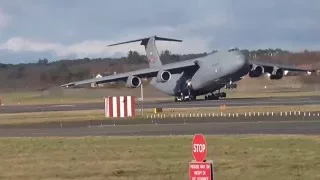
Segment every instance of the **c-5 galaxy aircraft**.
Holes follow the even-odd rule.
[[[209,54],[203,57],[179,62],[162,65],[155,43],[155,41],[170,41],[183,42],[181,40],[166,38],[155,36],[145,38],[108,45],[112,46],[141,41],[141,45],[145,47],[146,54],[149,64],[149,68],[107,76],[99,78],[96,78],[65,84],[61,87],[67,87],[93,83],[99,84],[118,81],[122,81],[126,82],[126,87],[131,88],[138,88],[141,84],[141,78],[152,78],[150,82],[151,85],[170,96],[174,96],[176,101],[184,101],[195,100],[197,96],[205,95],[205,100],[212,100],[226,97],[226,93],[219,91],[224,87],[228,89],[233,88],[237,88],[236,82],[240,80],[247,74],[251,77],[258,77],[268,72],[271,80],[283,78],[285,71],[299,71],[306,72],[311,70],[305,70],[278,64],[260,63],[250,63],[241,52],[236,48],[225,51],[221,51]]]

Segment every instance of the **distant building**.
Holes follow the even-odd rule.
[[[99,74],[95,75],[95,78],[100,78],[106,76],[113,75],[111,74],[116,74],[116,72],[113,73],[109,72],[105,72],[100,74],[98,73]],[[98,84],[98,85],[95,83],[91,83],[91,86],[92,88],[97,87],[102,87],[105,85],[103,84]],[[110,82],[110,84],[115,84],[115,82]]]

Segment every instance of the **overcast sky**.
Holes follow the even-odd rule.
[[[214,49],[221,50],[234,47],[254,49],[263,48],[281,48],[294,51],[298,51],[306,49],[313,50],[320,50],[320,0],[210,0],[115,0],[8,0],[0,0],[0,63],[11,63],[34,62],[41,58],[47,58],[51,61],[64,58],[103,57],[111,57],[124,55],[130,50],[136,50],[144,54],[143,47],[137,43],[111,47],[106,47],[107,44],[154,35],[182,39],[183,43],[159,42],[159,50],[169,49],[174,53],[189,53],[208,52]]]

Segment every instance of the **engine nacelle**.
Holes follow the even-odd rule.
[[[263,73],[264,75],[264,68],[261,66],[251,66],[249,73],[249,77],[260,77]]]
[[[131,88],[136,88],[140,86],[141,84],[141,79],[139,77],[133,76],[129,76],[126,83],[126,87]]]
[[[275,74],[271,74],[270,77],[271,80],[278,80],[283,78],[284,74],[284,70],[282,69],[277,69],[275,72]]]
[[[157,75],[156,81],[158,82],[162,82],[162,83],[170,80],[171,78],[171,73],[168,71],[159,71]]]

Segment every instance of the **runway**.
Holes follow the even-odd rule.
[[[75,122],[63,123],[65,124],[56,123],[37,125],[32,125],[21,127],[11,126],[0,126],[0,137],[41,137],[58,136],[62,137],[99,136],[148,136],[171,135],[192,135],[197,133],[217,135],[228,135],[251,134],[293,134],[316,135],[320,135],[320,120],[319,111],[310,115],[283,116],[277,115],[273,117],[248,117],[240,116],[236,118],[222,117],[198,118],[162,119],[132,120],[111,120],[93,121]]]
[[[246,117],[240,114],[237,118],[227,117],[184,118],[153,119],[135,120],[106,120],[94,121],[72,122],[59,122],[33,125],[16,126],[0,125],[0,137],[22,137],[55,136],[124,136],[147,136],[170,135],[192,135],[196,133],[225,135],[226,134],[320,134],[320,111],[309,114],[302,113],[298,115],[291,115],[275,114],[274,116]],[[281,105],[311,105],[320,104],[320,96],[315,97],[299,97],[277,98],[252,98],[232,99],[205,101],[182,102],[177,103],[171,102],[144,102],[143,108],[153,108],[157,107],[168,108],[214,107],[219,107],[220,105],[233,106]],[[83,110],[103,109],[105,104],[101,103],[75,104],[37,105],[0,106],[0,113],[44,112],[45,111],[60,111]],[[142,108],[141,102],[137,102],[136,108]]]
[[[207,101],[201,100],[189,102],[175,102],[171,101],[163,102],[145,102],[143,103],[139,101],[136,102],[136,108],[142,108],[146,109],[155,108],[179,108],[202,107],[219,107],[220,105],[233,106],[241,106],[276,105],[315,105],[320,104],[320,96],[310,96],[306,97],[292,97],[270,98],[243,98],[233,99],[215,100]],[[61,111],[85,110],[104,109],[104,103],[103,102],[99,103],[94,103],[72,104],[65,104],[43,105],[28,105],[0,106],[0,113],[13,113],[36,112]]]

